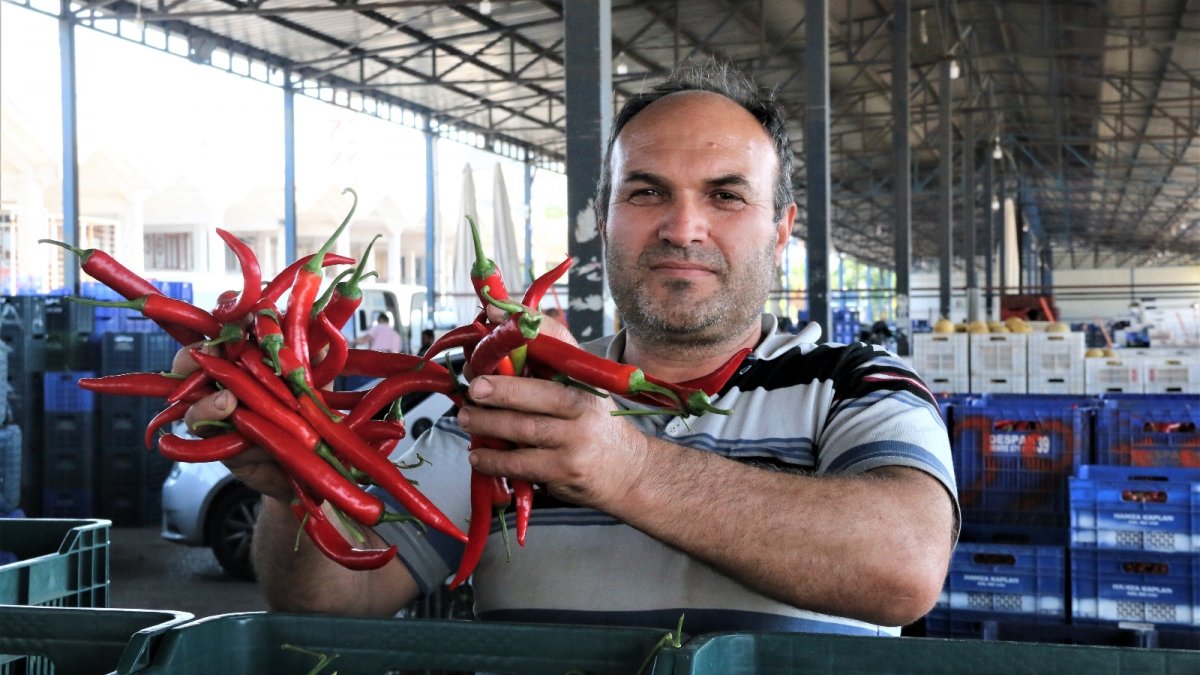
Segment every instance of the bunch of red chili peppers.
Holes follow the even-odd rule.
[[[83,271],[126,298],[126,303],[76,299],[81,302],[137,309],[189,349],[199,368],[186,378],[156,371],[80,379],[80,386],[103,394],[164,398],[168,405],[149,422],[144,436],[149,449],[167,424],[182,419],[190,404],[219,390],[230,389],[240,403],[227,421],[210,423],[225,429],[204,439],[161,433],[157,451],[173,461],[204,462],[228,459],[252,447],[263,447],[287,472],[295,495],[291,507],[304,532],[327,557],[352,570],[380,568],[395,556],[395,545],[384,549],[357,548],[365,539],[360,528],[390,521],[416,521],[467,544],[453,587],[470,577],[482,554],[494,509],[515,505],[517,540],[523,546],[535,489],[530,483],[471,473],[471,520],[466,534],[416,488],[387,456],[406,432],[397,404],[405,393],[440,392],[461,405],[463,387],[457,375],[433,360],[446,349],[463,347],[471,377],[492,373],[549,378],[613,394],[680,414],[728,413],[709,404],[709,396],[721,388],[746,355],[745,349],[709,376],[684,383],[668,383],[539,332],[541,296],[571,267],[570,258],[532,282],[519,304],[510,300],[498,267],[484,255],[476,223],[470,222],[477,254],[470,274],[480,301],[504,309],[507,318],[494,324],[482,310],[473,322],[445,333],[421,357],[350,348],[341,330],[359,306],[367,251],[360,262],[328,252],[354,214],[354,207],[319,251],[292,264],[264,285],[255,252],[229,232],[216,230],[239,260],[244,280],[241,290],[224,292],[212,312],[169,297],[101,250],[82,250],[47,239],[79,255]],[[340,374],[383,378],[368,391],[339,391],[328,388]],[[389,512],[380,498],[365,488],[374,485],[393,496],[408,513]],[[351,265],[321,293],[323,267]],[[472,447],[509,448],[503,440],[472,436]],[[326,514],[325,502],[353,540],[348,540]],[[290,292],[283,310],[278,305],[285,292]]]

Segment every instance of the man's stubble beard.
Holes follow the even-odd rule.
[[[740,272],[732,272],[725,260],[715,251],[691,251],[665,244],[643,251],[635,263],[606,245],[605,255],[608,283],[623,323],[633,338],[650,345],[700,350],[741,339],[748,327],[759,323],[763,305],[771,287],[776,267],[774,242],[767,242],[754,260],[748,260]],[[699,297],[695,283],[684,279],[670,280],[656,288],[642,282],[639,272],[648,269],[650,261],[664,258],[702,260],[718,270],[718,287],[709,297]]]

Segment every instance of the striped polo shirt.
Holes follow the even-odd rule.
[[[920,379],[898,358],[877,346],[813,344],[809,328],[797,335],[777,332],[774,317],[763,315],[764,338],[712,402],[717,406],[734,410],[732,415],[706,415],[686,419],[664,415],[625,417],[646,433],[678,444],[769,468],[816,474],[854,474],[885,466],[909,466],[930,473],[956,498],[948,436],[935,401]],[[473,578],[476,617],[493,620],[673,627],[683,613],[689,634],[720,631],[800,631],[896,636],[900,630],[796,608],[762,595],[707,565],[601,512],[560,502],[538,491],[524,548],[516,545],[513,515],[507,516],[511,558],[507,555],[499,520],[494,518],[486,549]],[[430,463],[405,473],[450,517],[465,528],[470,516],[468,438],[451,415],[440,420],[410,448]],[[401,558],[425,592],[433,590],[457,569],[463,545],[437,532],[421,535],[412,525],[391,523],[375,528],[385,540],[398,545]],[[618,361],[624,349],[624,333],[586,344],[587,349]],[[617,397],[619,407],[638,407]]]

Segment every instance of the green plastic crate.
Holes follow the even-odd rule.
[[[185,612],[153,610],[46,607],[0,605],[0,673],[54,673],[58,675],[101,675],[113,672],[120,666],[129,669],[144,665],[156,638],[172,626],[192,619],[193,615]]]
[[[15,554],[16,561],[0,565],[0,604],[81,607],[106,607],[108,603],[109,571],[109,543],[110,521],[99,519],[0,519],[0,553]]]
[[[418,619],[376,619],[254,612],[211,616],[175,627],[162,636],[148,666],[118,671],[123,675],[130,673],[183,675],[219,673],[223,675],[253,674],[258,675],[308,673],[318,662],[315,653],[337,657],[319,672],[323,675],[422,671],[509,673],[524,675],[561,675],[573,671],[594,675],[634,675],[666,632],[655,629]],[[667,648],[660,651],[644,672],[659,675],[670,675],[675,649]],[[285,644],[300,647],[312,653],[285,648]]]
[[[1200,673],[1200,652],[1172,650],[907,637],[897,638],[817,634],[748,633],[709,635],[687,642],[675,657],[675,675],[751,675],[880,673],[922,675],[958,675],[962,673],[1016,674],[1039,673],[1102,675],[1117,674],[1139,675]]]

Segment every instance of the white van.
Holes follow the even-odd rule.
[[[366,333],[375,323],[379,312],[385,312],[393,319],[393,327],[401,333],[405,352],[413,353],[413,346],[420,344],[420,333],[427,323],[427,289],[423,286],[407,284],[367,283],[360,284],[363,295],[362,301],[354,316],[342,330],[350,341]]]

